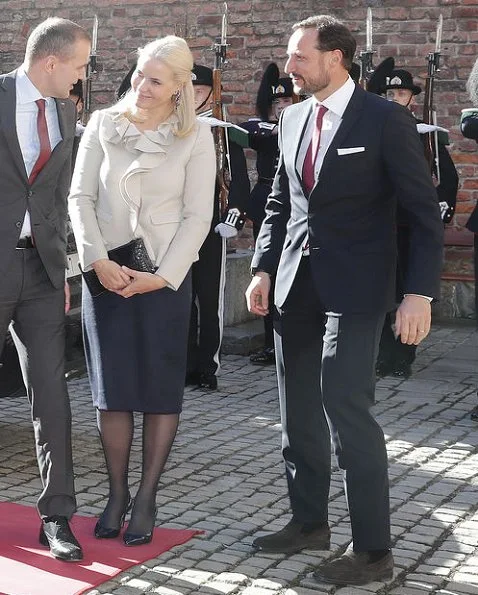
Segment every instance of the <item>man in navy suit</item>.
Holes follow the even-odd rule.
[[[275,276],[275,338],[283,435],[282,444],[293,519],[280,532],[256,538],[254,545],[265,552],[293,552],[303,549],[329,549],[328,502],[331,468],[330,438],[344,476],[353,540],[344,554],[319,566],[314,578],[340,585],[361,584],[393,577],[391,546],[387,457],[383,432],[369,410],[374,402],[376,354],[385,312],[394,307],[396,264],[395,217],[397,202],[411,214],[410,265],[404,285],[404,296],[397,313],[396,332],[406,344],[419,344],[431,329],[431,300],[438,297],[443,241],[443,229],[436,197],[412,115],[404,108],[356,87],[349,75],[356,44],[349,30],[332,16],[320,15],[295,24],[288,46],[286,72],[291,76],[296,93],[312,95],[308,100],[285,109],[279,123],[280,160],[252,264],[254,276],[246,294],[250,311],[263,316],[269,311],[268,295],[271,276]]]

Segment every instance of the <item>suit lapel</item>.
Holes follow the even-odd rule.
[[[26,182],[27,178],[23,157],[19,143],[16,128],[16,90],[15,85],[16,71],[2,77],[0,81],[0,128],[3,133],[14,163],[17,168],[19,173]]]
[[[301,146],[313,108],[312,100],[310,100],[306,103],[304,103],[304,108],[302,113],[299,119],[297,129],[297,133],[295,143],[296,148],[294,158],[294,166],[296,174],[302,186],[305,195],[307,195],[303,183],[302,176],[302,172],[298,170],[297,166],[298,158]]]
[[[357,86],[347,106],[343,115],[342,121],[325,155],[321,169],[319,178],[324,179],[328,169],[338,157],[337,148],[340,147],[353,127],[356,121],[359,117],[361,115],[366,94],[360,87]]]
[[[18,139],[16,128],[16,92],[15,83],[16,71],[15,71],[0,78],[0,129],[5,138],[11,154],[14,163],[23,179],[28,182],[27,174],[25,168],[23,157]],[[66,99],[55,99],[57,110],[59,125],[62,139],[55,147],[48,161],[39,173],[34,183],[54,167],[56,161],[59,155],[61,155],[64,143],[74,134],[74,130],[68,114]]]

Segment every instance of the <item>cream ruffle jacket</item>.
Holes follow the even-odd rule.
[[[141,132],[124,115],[111,108],[93,113],[83,135],[78,152],[69,198],[69,211],[82,269],[89,270],[95,261],[107,257],[107,251],[139,237],[143,238],[148,252],[158,268],[156,273],[165,279],[171,288],[178,289],[193,262],[198,259],[198,252],[210,228],[213,210],[216,166],[212,134],[208,125],[199,122],[191,134],[182,138],[176,136],[177,118],[174,114],[156,130]]]

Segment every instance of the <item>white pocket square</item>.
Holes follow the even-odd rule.
[[[352,147],[348,148],[337,148],[337,151],[338,155],[345,155],[357,153],[365,151],[365,147]]]

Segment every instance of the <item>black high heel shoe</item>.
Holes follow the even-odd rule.
[[[142,534],[129,533],[127,529],[123,536],[123,540],[126,546],[134,546],[146,544],[150,543],[152,541],[153,531],[155,526],[155,522],[157,514],[157,507],[155,507],[153,517],[152,525],[151,529],[148,533]]]
[[[128,495],[128,501],[120,519],[120,524],[118,528],[110,528],[103,525],[102,521],[103,513],[97,522],[94,530],[94,534],[96,538],[101,539],[112,539],[118,537],[123,526],[124,526],[126,514],[131,510],[133,503],[131,496],[132,495]]]

